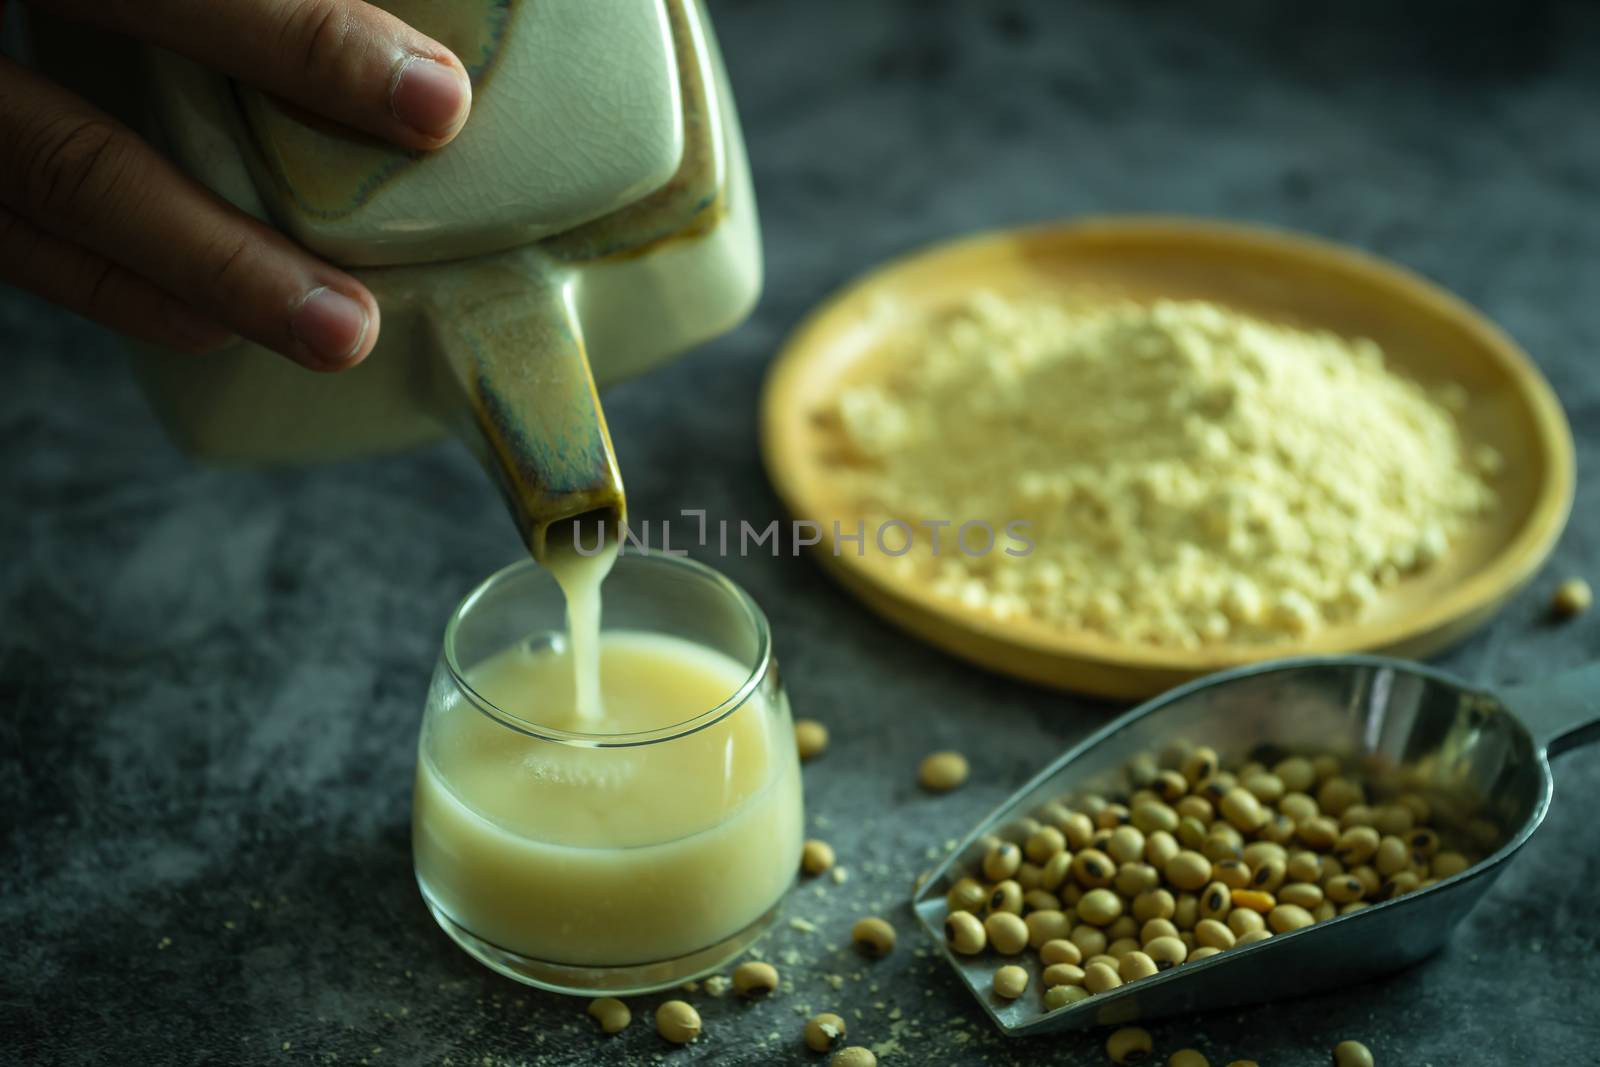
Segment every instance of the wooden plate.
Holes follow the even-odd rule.
[[[1049,685],[1113,697],[1144,697],[1203,673],[1277,656],[1370,651],[1420,657],[1458,640],[1488,619],[1543,563],[1566,522],[1573,492],[1574,462],[1570,428],[1550,387],[1520,347],[1465,303],[1410,272],[1332,243],[1265,229],[1173,219],[1108,219],[993,233],[934,246],[873,271],[821,306],[793,333],[768,375],[762,403],[762,448],[770,478],[793,516],[819,522],[824,536],[815,550],[827,568],[872,609],[928,641],[976,664]],[[882,552],[834,551],[833,521],[853,532],[860,517],[830,474],[829,455],[839,447],[834,421],[825,417],[842,387],[874,379],[886,340],[982,287],[1008,295],[1045,292],[1084,297],[1205,299],[1273,320],[1376,339],[1396,366],[1423,383],[1459,382],[1472,396],[1462,421],[1469,438],[1498,448],[1506,463],[1495,484],[1501,502],[1433,568],[1391,586],[1360,620],[1316,631],[1307,641],[1180,650],[1125,642],[1032,620],[1001,622],[972,613],[895,574]]]

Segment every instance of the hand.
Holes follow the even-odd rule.
[[[196,353],[215,349],[236,333],[314,370],[339,370],[356,364],[371,351],[379,332],[379,310],[372,294],[350,275],[324,263],[280,233],[238,211],[181,172],[136,134],[78,97],[26,68],[0,56],[0,277],[131,336]],[[463,66],[451,52],[376,6],[351,0],[36,0],[60,15],[157,44],[214,66],[226,74],[346,125],[410,148],[430,149],[448,142],[466,121],[472,90]]]

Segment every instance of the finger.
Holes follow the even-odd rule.
[[[444,45],[410,28],[404,21],[362,0],[144,0],[138,3],[101,0],[58,0],[58,7],[83,20],[172,49],[319,114],[410,148],[434,148],[451,140],[466,121],[471,101],[471,82],[459,59]]]
[[[197,354],[214,350],[227,342],[231,335],[226,328],[202,316],[147,281],[99,255],[46,233],[10,210],[0,206],[0,280],[18,286],[122,333],[139,339]]]
[[[362,360],[376,341],[380,321],[375,299],[356,279],[318,260],[281,234],[231,208],[181,172],[132,133],[86,103],[13,62],[0,58],[0,161],[0,202],[55,236],[84,247],[145,278],[205,316],[314,370],[337,370]]]

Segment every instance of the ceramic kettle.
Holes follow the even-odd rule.
[[[531,551],[541,557],[548,527],[579,515],[624,518],[623,490],[595,387],[632,375],[730,328],[746,314],[760,289],[760,252],[752,190],[734,107],[706,13],[698,0],[377,0],[384,7],[454,50],[474,81],[473,115],[451,145],[417,154],[306,120],[274,100],[163,50],[109,46],[103,63],[85,63],[82,30],[71,30],[72,70],[98,69],[110,94],[79,86],[139,126],[194,176],[242,210],[269,221],[364,281],[384,309],[381,339],[364,364],[338,375],[313,375],[245,341],[201,360],[138,346],[139,373],[154,406],[178,443],[197,455],[224,462],[314,461],[401,449],[453,432],[472,447],[504,492]],[[114,98],[129,83],[150,87],[136,115]],[[35,26],[40,60],[49,67],[51,28]],[[131,61],[137,82],[116,74]]]

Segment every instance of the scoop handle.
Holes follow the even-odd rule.
[[[1502,701],[1529,729],[1537,746],[1553,756],[1568,749],[1600,739],[1600,663],[1591,663],[1585,667],[1504,690],[1501,694]]]

